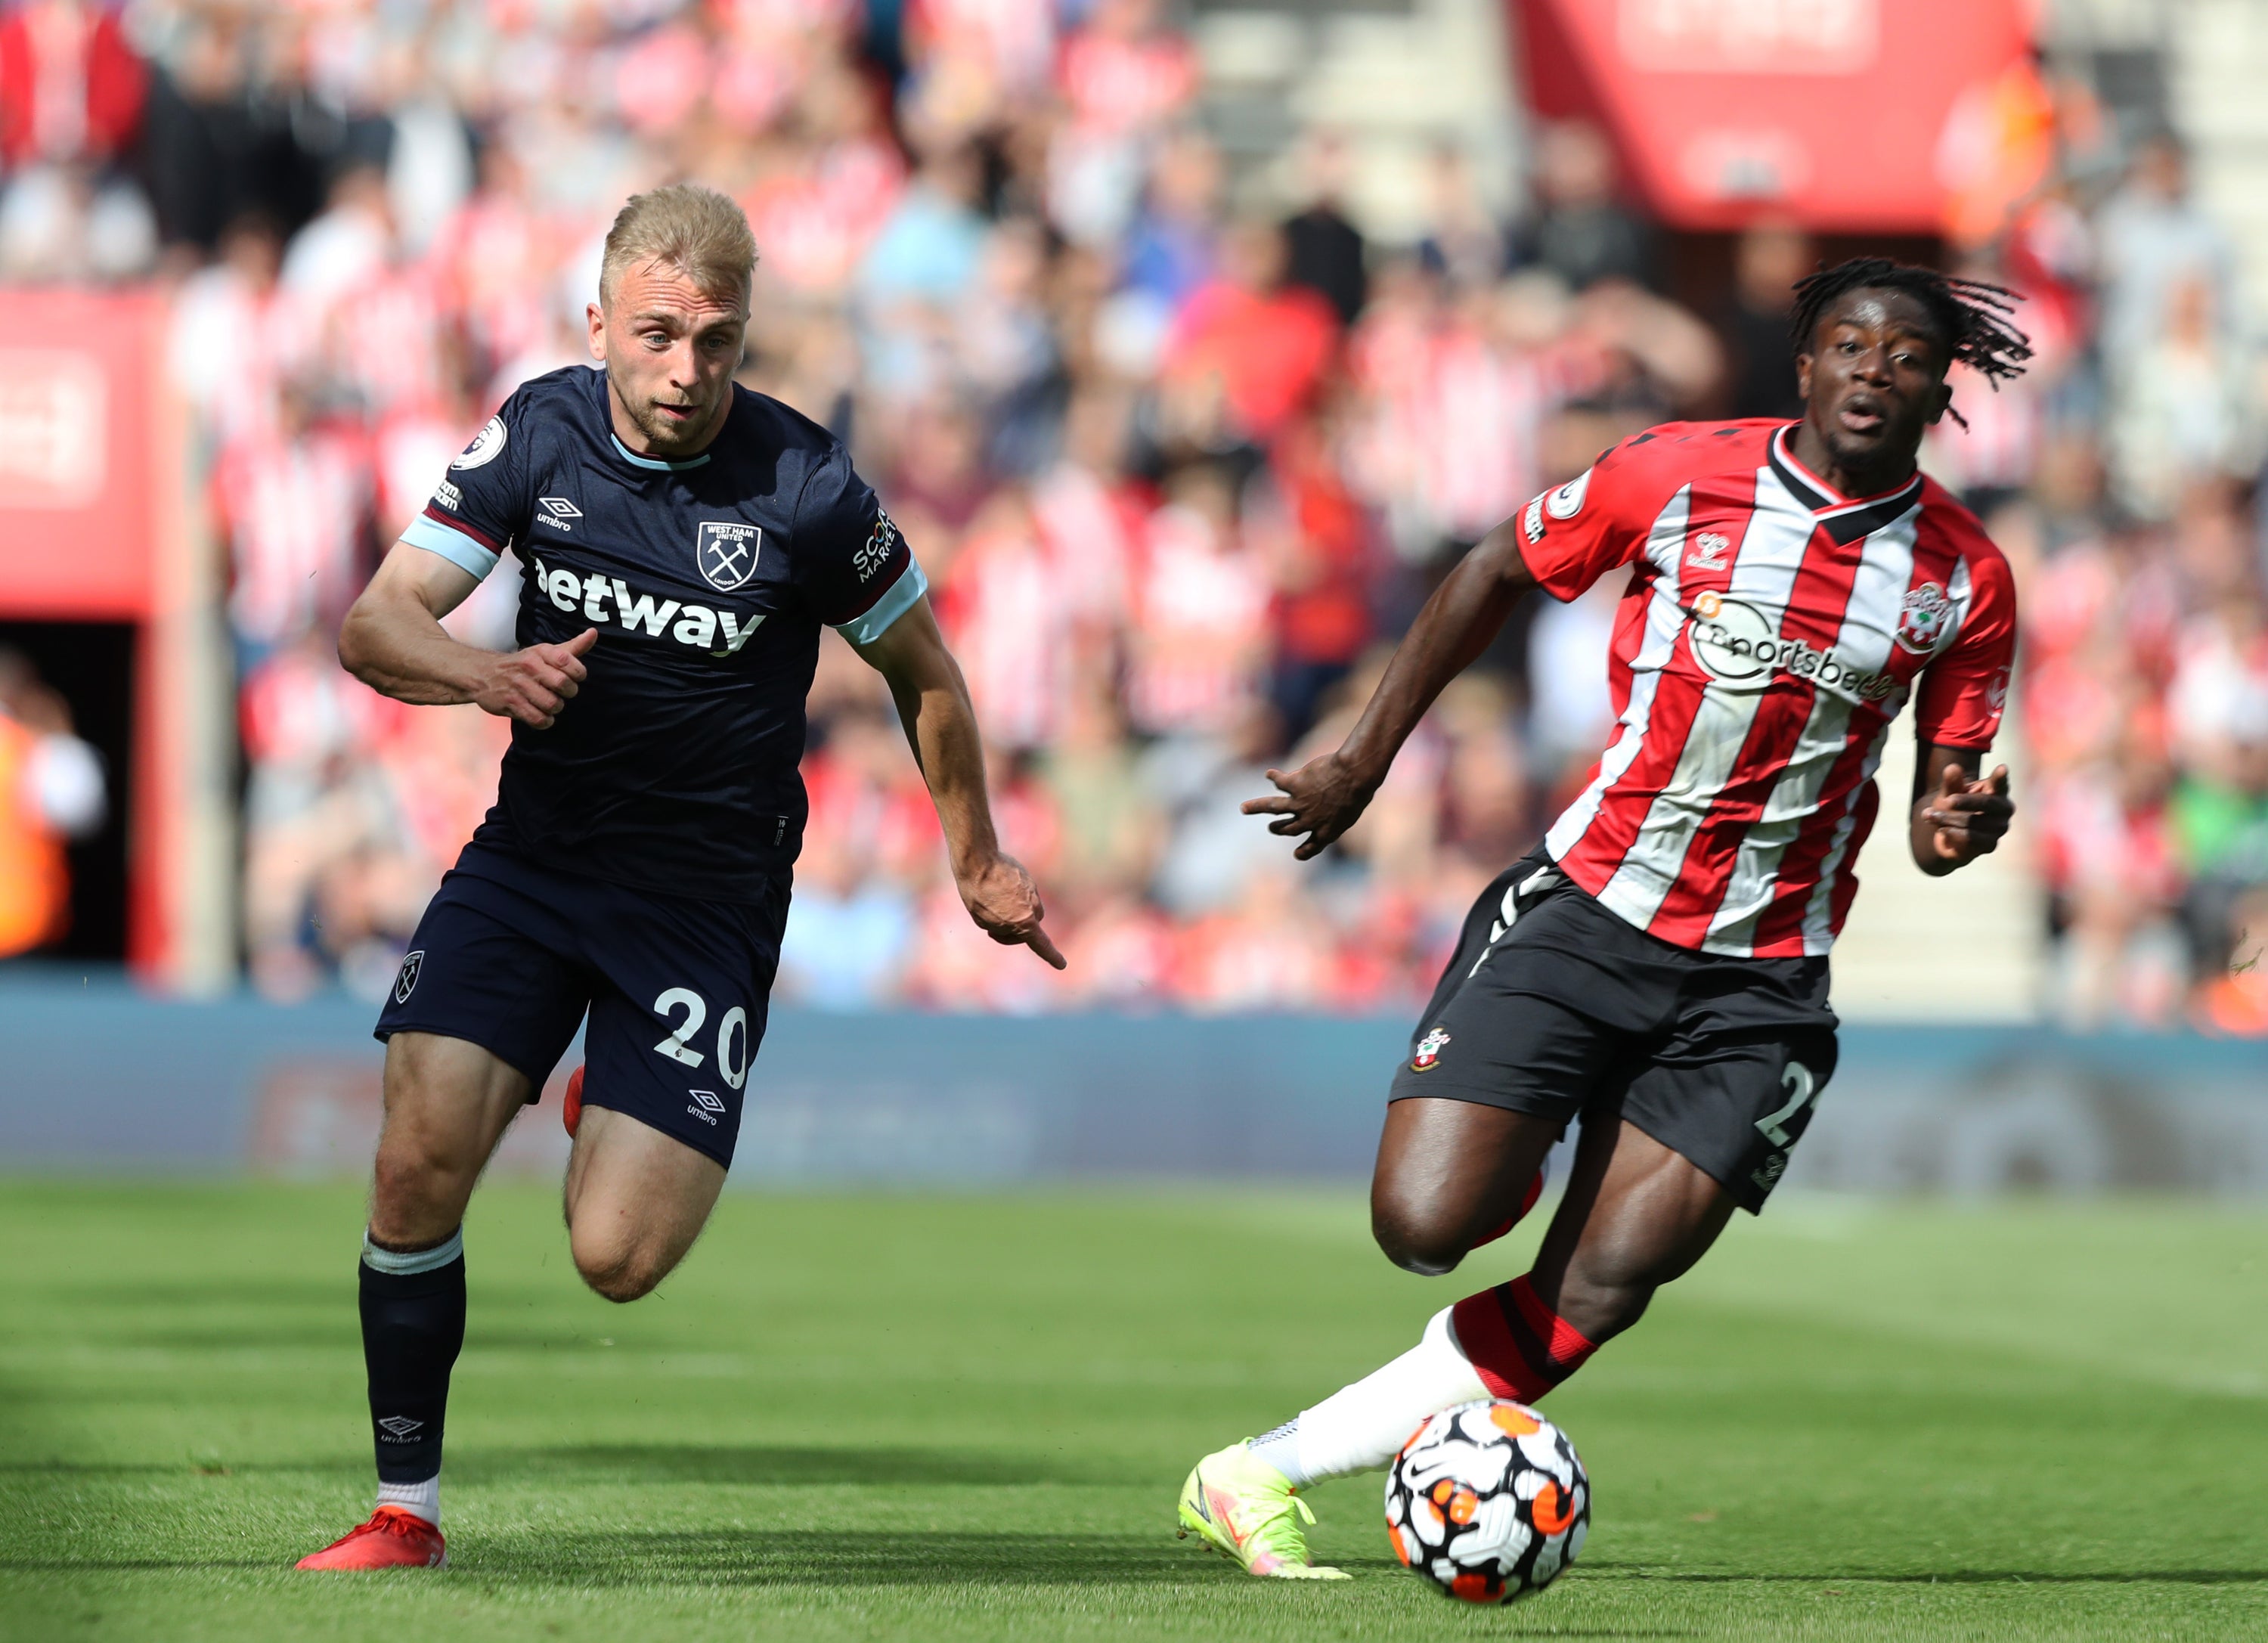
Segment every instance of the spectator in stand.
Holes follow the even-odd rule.
[[[1186,127],[1164,138],[1152,164],[1143,207],[1121,248],[1124,287],[1145,298],[1169,318],[1212,273],[1222,188],[1221,161],[1216,148],[1200,133]]]
[[[1278,440],[1269,466],[1257,479],[1258,499],[1251,528],[1257,551],[1273,564],[1273,669],[1268,694],[1288,740],[1301,737],[1314,722],[1322,698],[1348,674],[1372,639],[1373,587],[1377,564],[1371,519],[1347,484],[1336,460],[1330,421],[1319,417],[1300,419]]]
[[[1801,412],[1789,333],[1795,282],[1813,270],[1819,262],[1811,239],[1799,226],[1783,220],[1768,219],[1749,226],[1741,235],[1735,248],[1734,300],[1718,324],[1731,355],[1730,414],[1739,417],[1797,417]]]
[[[28,659],[12,649],[0,648],[0,961],[34,951],[60,939],[70,928],[71,888],[66,845],[99,831],[107,815],[107,785],[99,755],[73,733],[71,712],[61,696],[41,681]]]
[[[1283,227],[1287,251],[1286,282],[1314,291],[1332,306],[1343,328],[1353,326],[1365,306],[1368,293],[1367,247],[1364,235],[1345,213],[1342,204],[1351,164],[1345,140],[1335,131],[1311,132],[1303,146],[1302,163],[1309,200],[1306,207],[1285,220]]]
[[[1453,289],[1469,290],[1496,282],[1506,271],[1512,248],[1504,222],[1483,194],[1472,163],[1463,149],[1452,144],[1436,144],[1429,158],[1429,223],[1418,245],[1418,259],[1426,271],[1446,280]]]
[[[2114,487],[2121,504],[2140,517],[2160,520],[2172,517],[2185,493],[2201,481],[2234,479],[2257,468],[2259,451],[2253,363],[2228,341],[2218,316],[2213,284],[2201,275],[2185,273],[2167,286],[2161,327],[2111,372],[2109,438]]]
[[[1266,566],[1242,540],[1235,493],[1229,473],[1219,463],[1200,462],[1182,467],[1167,482],[1167,504],[1152,515],[1138,553],[1130,600],[1126,696],[1131,723],[1149,735],[1204,734],[1237,719],[1254,699],[1265,662],[1271,591]]]
[[[1162,840],[1162,821],[1144,782],[1119,703],[1107,678],[1090,673],[1073,687],[1062,715],[1062,729],[1041,761],[1040,772],[1062,824],[1061,856],[1055,895],[1068,901],[1073,919],[1092,904],[1139,893],[1155,869]]]
[[[146,67],[129,42],[117,11],[77,0],[26,0],[0,15],[0,176],[7,180],[0,199],[0,276],[55,281],[121,278],[146,271],[157,251],[155,220],[139,186],[122,167],[140,135],[149,79]]]
[[[1058,567],[1020,490],[1007,487],[993,494],[973,521],[937,591],[938,615],[963,670],[989,746],[1019,753],[1042,748],[1055,740],[1072,678],[1071,631],[1057,616],[1067,602]]]
[[[2169,701],[2176,745],[2182,750],[2183,771],[2174,799],[2175,827],[2191,884],[2187,917],[2199,976],[2211,976],[2226,972],[2244,932],[2235,914],[2268,883],[2268,604],[2255,586],[2241,585],[2225,593],[2184,634]]]
[[[1537,208],[1516,236],[1516,262],[1551,271],[1579,293],[1602,280],[1620,280],[1648,287],[1655,282],[1654,253],[1650,225],[1615,198],[1615,154],[1603,131],[1587,120],[1564,120],[1547,124],[1538,136],[1534,185]]]
[[[895,1001],[909,951],[914,925],[912,904],[903,888],[870,872],[846,834],[814,829],[797,866],[794,909],[782,945],[778,976],[783,994],[794,1002],[822,1009],[850,1010],[875,1007]]]
[[[1338,323],[1330,305],[1311,290],[1285,284],[1287,253],[1283,230],[1273,222],[1248,218],[1225,237],[1219,275],[1195,291],[1174,321],[1162,363],[1162,389],[1180,408],[1180,425],[1200,448],[1222,451],[1241,444],[1264,448],[1281,434],[1292,419],[1310,406],[1337,353]]]
[[[1165,910],[1185,921],[1228,910],[1242,899],[1252,879],[1267,864],[1287,865],[1291,849],[1278,837],[1251,827],[1241,807],[1256,791],[1251,785],[1283,751],[1278,722],[1266,704],[1251,699],[1229,716],[1216,718],[1189,733],[1157,741],[1142,758],[1142,780],[1170,830],[1150,890]]]
[[[2164,334],[2178,284],[2201,281],[2205,288],[2204,301],[2217,327],[2227,324],[2235,313],[2235,258],[2226,232],[2196,204],[2190,194],[2187,156],[2181,141],[2169,131],[2147,136],[2136,149],[2123,188],[2104,204],[2095,223],[2095,265],[2101,303],[2100,346],[2111,366],[2139,353]]]
[[[286,382],[277,396],[277,419],[273,428],[247,428],[222,452],[213,473],[214,510],[230,553],[229,615],[241,654],[247,663],[316,628],[333,630],[368,574],[371,558],[370,520],[374,501],[366,442],[353,426],[338,418],[319,419],[309,387]]]
[[[2188,966],[2173,920],[2183,899],[2183,879],[2167,803],[2173,776],[2155,715],[2138,715],[2127,721],[2121,740],[2099,759],[2045,770],[2036,785],[2040,866],[2051,900],[2050,922],[2062,937],[2061,963],[2051,981],[2058,1013],[2068,1024],[2086,1030],[2117,1019],[2164,1027],[2178,1020]]]
[[[138,134],[149,77],[144,64],[128,41],[119,13],[77,0],[26,0],[0,18],[0,166],[11,174],[38,165],[103,166],[125,155]]]
[[[222,234],[217,259],[187,277],[175,297],[168,348],[168,370],[173,387],[201,420],[205,432],[223,441],[257,431],[273,431],[279,417],[277,397],[297,352],[295,317],[276,286],[284,243],[275,224],[256,213],[233,221]]]
[[[1188,38],[1164,26],[1158,0],[1098,0],[1083,26],[1071,35],[1061,55],[1057,77],[1066,115],[1049,144],[1047,196],[1049,216],[1069,239],[1082,246],[1109,247],[1125,236],[1138,205],[1145,170],[1160,136],[1188,111],[1198,85],[1200,63]]]
[[[987,239],[986,224],[976,208],[982,181],[979,155],[965,146],[927,158],[868,248],[859,269],[857,287],[865,328],[868,373],[880,393],[909,401],[937,391],[948,378],[952,312],[973,290],[982,269]]]

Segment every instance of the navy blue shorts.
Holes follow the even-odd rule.
[[[478,1043],[526,1075],[539,1093],[568,1047],[588,1009],[584,1103],[623,1112],[729,1167],[740,1123],[743,1087],[764,1029],[790,897],[790,875],[780,873],[756,905],[676,898],[545,868],[501,849],[469,844],[425,910],[375,1031],[381,1042],[397,1031],[423,1032]]]

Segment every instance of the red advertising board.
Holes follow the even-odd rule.
[[[1729,229],[1771,212],[1822,231],[1935,233],[1944,224],[1950,180],[1962,164],[1957,117],[1985,114],[2004,76],[2021,72],[2028,45],[2024,0],[1512,0],[1529,105],[1546,118],[1580,115],[1598,119],[1612,135],[1631,178],[1655,215],[1681,229]]]
[[[153,294],[13,290],[0,298],[0,619],[138,621],[151,613],[158,542],[170,522],[160,518],[161,475],[173,472],[175,453],[164,448],[164,306]]]

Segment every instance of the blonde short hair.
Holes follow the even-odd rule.
[[[757,251],[747,217],[738,204],[724,195],[697,183],[677,183],[633,195],[617,215],[606,238],[600,278],[600,303],[608,304],[620,277],[627,269],[655,261],[681,271],[706,294],[732,297],[747,306]]]

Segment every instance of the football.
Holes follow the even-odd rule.
[[[1477,1603],[1507,1603],[1540,1591],[1575,1560],[1587,1536],[1590,1508],[1587,1477],[1572,1442],[1555,1425],[1523,1404],[1502,1399],[1469,1402],[1433,1415],[1404,1445],[1388,1473],[1384,1502],[1389,1537],[1398,1559],[1451,1596]]]

